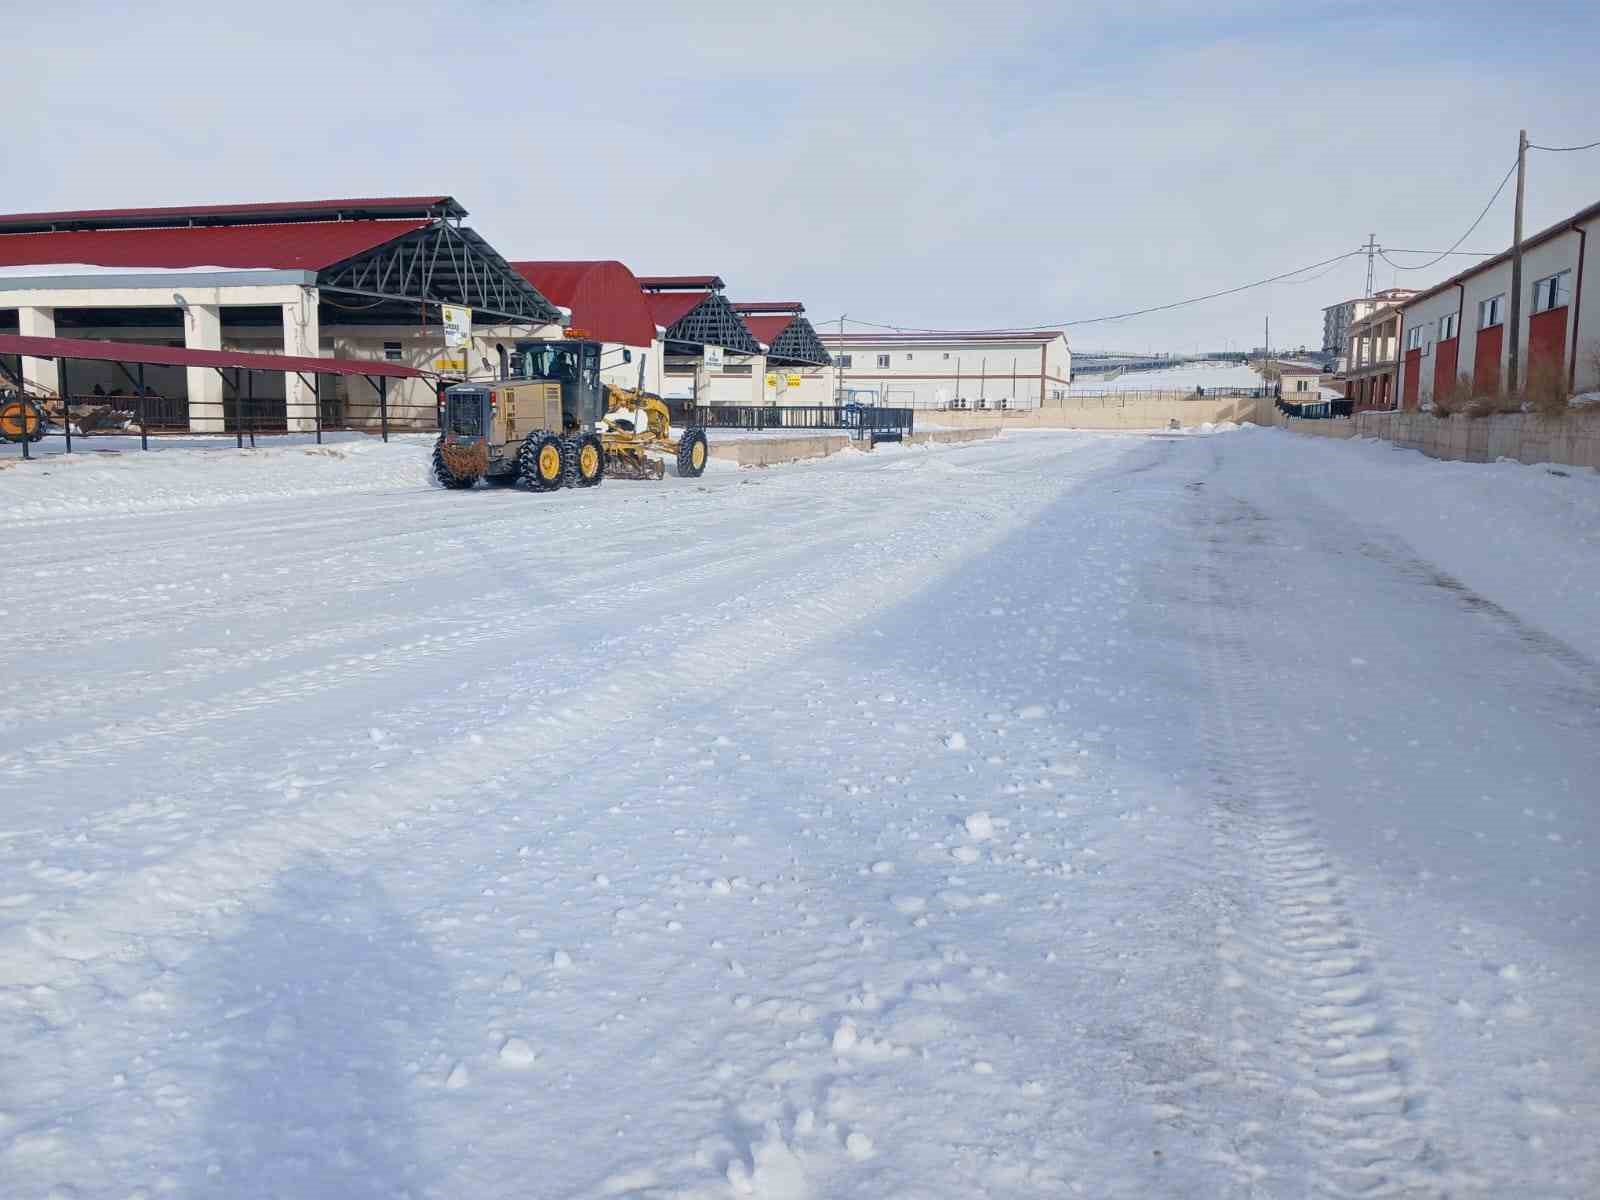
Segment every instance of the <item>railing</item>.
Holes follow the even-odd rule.
[[[1193,389],[1093,390],[1093,384],[1086,389],[1070,388],[1063,399],[1049,399],[1043,407],[1114,407],[1131,403],[1148,402],[1167,403],[1185,401],[1204,401],[1214,399],[1260,399],[1274,396],[1274,389],[1267,387],[1248,388],[1238,387],[1208,387]]]
[[[914,430],[914,413],[911,408],[862,405],[825,406],[725,405],[696,406],[688,402],[668,402],[674,424],[748,431],[785,430],[836,430],[849,432],[858,437],[869,436],[882,441],[885,435],[908,435]]]
[[[1280,398],[1275,406],[1288,416],[1303,419],[1322,419],[1347,418],[1353,415],[1354,401],[1347,399],[1322,399],[1302,401],[1294,401]]]
[[[68,453],[77,439],[113,437],[138,437],[144,449],[154,437],[232,436],[239,447],[261,435],[290,433],[287,404],[283,397],[256,397],[248,387],[239,395],[229,385],[220,400],[198,401],[146,392],[142,395],[111,393],[78,394],[38,402],[46,417],[45,437],[63,437]],[[402,402],[398,397],[350,398],[326,387],[304,413],[311,427],[296,431],[320,438],[327,431],[364,431],[387,436],[391,430],[409,432],[437,430],[438,402],[432,395],[424,402]]]

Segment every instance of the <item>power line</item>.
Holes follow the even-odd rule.
[[[1454,242],[1448,250],[1440,253],[1434,258],[1425,263],[1407,266],[1391,262],[1389,264],[1399,270],[1424,270],[1430,268],[1457,251],[1460,246],[1476,229],[1488,213],[1515,171],[1520,160],[1520,154],[1518,160],[1514,161],[1482,210],[1463,235]]]
[[[1362,253],[1365,249],[1356,249],[1306,266],[1234,287],[1181,300],[1115,314],[1022,326],[1010,326],[991,329],[967,329],[961,330],[906,326],[848,318],[851,324],[903,333],[949,334],[960,333],[1023,332],[1064,328],[1115,321],[1148,314],[1167,311],[1239,293],[1329,266]]]
[[[1412,249],[1389,247],[1382,247],[1390,253],[1447,255],[1456,255],[1486,257],[1491,257],[1499,251],[1488,252],[1466,251],[1453,250],[1444,252],[1432,249]]]
[[[1538,145],[1530,143],[1528,148],[1537,150],[1553,152],[1568,152],[1588,150],[1600,146],[1600,141],[1595,141],[1587,144],[1561,147]]]

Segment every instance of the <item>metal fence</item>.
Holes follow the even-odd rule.
[[[1275,406],[1286,415],[1302,419],[1321,419],[1348,418],[1353,415],[1354,401],[1349,399],[1322,399],[1298,402],[1279,398]]]
[[[228,387],[219,401],[198,401],[162,395],[148,388],[142,395],[119,392],[72,395],[36,402],[47,417],[42,437],[62,437],[69,453],[75,441],[100,437],[139,437],[142,448],[148,449],[150,438],[207,435],[232,437],[241,448],[257,436],[289,433],[288,409],[284,397],[256,396],[247,376],[240,388]],[[390,401],[386,389],[371,400],[351,399],[337,388],[319,387],[315,404],[308,408],[312,428],[296,431],[311,434],[320,442],[323,432],[354,431],[375,433],[387,440],[390,431],[432,431],[438,428],[438,410],[436,397],[423,404]],[[14,392],[5,388],[0,396],[10,397]]]
[[[884,440],[908,435],[914,431],[914,412],[911,408],[861,405],[825,406],[725,405],[698,406],[688,402],[668,402],[674,424],[748,431],[784,430],[824,430],[848,432],[855,436]]]
[[[1069,389],[1062,400],[1049,400],[1046,407],[1114,407],[1130,403],[1147,402],[1201,401],[1215,399],[1257,399],[1273,397],[1276,393],[1273,388],[1209,387],[1186,390],[1176,389],[1081,390],[1074,387]]]

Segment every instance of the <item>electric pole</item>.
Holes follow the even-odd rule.
[[[1509,344],[1507,360],[1507,392],[1515,392],[1518,386],[1520,358],[1519,350],[1522,285],[1522,251],[1525,167],[1528,140],[1525,129],[1519,131],[1519,139],[1512,253],[1512,274],[1509,310]]]
[[[1366,246],[1367,256],[1367,266],[1366,281],[1364,297],[1369,299],[1373,296],[1374,286],[1375,254],[1376,246],[1374,233],[1369,233],[1369,240]]]

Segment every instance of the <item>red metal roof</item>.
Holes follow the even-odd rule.
[[[79,228],[135,227],[277,223],[299,220],[325,220],[336,214],[346,219],[373,217],[421,217],[441,213],[453,216],[466,216],[466,211],[451,196],[428,196],[357,198],[243,204],[58,211],[0,215],[0,230],[20,230],[47,231],[66,227]]]
[[[319,270],[429,225],[427,220],[384,220],[180,228],[116,229],[37,233],[0,233],[0,266],[83,264],[110,267],[163,269],[214,266],[218,267]]]
[[[702,291],[722,289],[725,285],[722,279],[715,275],[676,275],[674,276],[646,276],[638,278],[639,285],[647,291],[692,289]]]
[[[97,340],[0,334],[0,353],[26,355],[32,357],[78,359],[155,365],[217,367],[343,375],[363,375],[403,378],[423,377],[425,373],[415,368],[389,362],[293,356],[237,351],[217,351]]]
[[[657,326],[650,301],[640,289],[639,281],[623,263],[613,260],[591,261],[518,261],[510,265],[553,303],[572,310],[571,326],[598,340],[635,346],[650,346]]]
[[[644,298],[649,308],[655,325],[663,329],[668,328],[701,304],[713,293],[708,291],[676,292],[660,294],[647,294]]]
[[[782,334],[797,318],[797,314],[767,316],[745,315],[741,312],[743,322],[762,345],[770,348]]]

